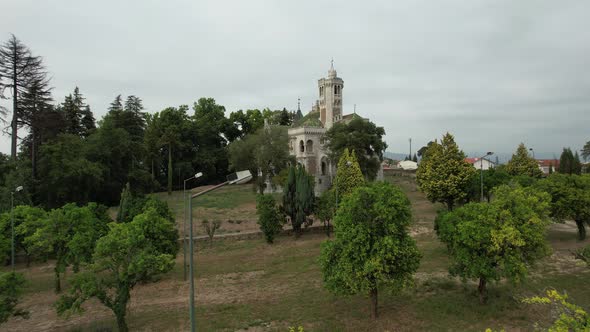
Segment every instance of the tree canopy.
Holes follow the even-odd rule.
[[[383,286],[391,290],[398,290],[412,284],[412,276],[418,268],[421,256],[414,241],[408,233],[411,217],[410,202],[400,189],[384,182],[377,182],[356,189],[350,194],[346,196],[337,211],[334,221],[335,238],[322,243],[320,262],[325,286],[331,291],[338,294],[365,294],[371,296],[371,313],[374,319],[377,315],[378,287]]]
[[[131,296],[131,290],[139,283],[153,282],[155,278],[171,270],[174,265],[174,260],[178,246],[176,242],[178,235],[172,223],[156,214],[155,209],[150,209],[135,217],[133,221],[128,223],[110,223],[108,233],[97,241],[92,257],[92,263],[82,272],[72,277],[68,293],[60,297],[56,305],[58,313],[65,315],[83,311],[82,304],[90,298],[95,298],[108,308],[112,310],[116,317],[119,331],[128,331],[126,320],[127,306]]]
[[[551,197],[551,216],[558,221],[568,220],[569,219],[574,220],[578,228],[579,239],[583,241],[586,237],[585,223],[590,226],[590,175],[575,175],[554,174],[535,183],[535,187],[548,193]]]
[[[529,156],[528,150],[524,144],[525,143],[520,143],[516,151],[512,156],[511,160],[506,164],[506,170],[509,174],[514,176],[523,175],[537,178],[542,176],[542,172],[538,165],[536,160]]]
[[[339,161],[346,148],[350,151],[355,151],[361,170],[364,176],[370,180],[374,180],[377,176],[387,145],[383,140],[385,133],[384,129],[365,119],[355,116],[349,123],[343,122],[338,122],[325,133],[326,147],[329,152],[330,159],[334,162]]]
[[[464,199],[467,195],[468,187],[472,178],[476,171],[474,167],[465,161],[465,154],[459,148],[451,134],[447,133],[443,137],[440,144],[436,141],[431,144],[423,155],[423,158],[418,167],[416,175],[419,188],[426,194],[427,198],[433,202],[437,201],[445,204],[449,210],[452,210],[455,204]]]
[[[525,278],[530,265],[550,251],[545,239],[549,218],[550,199],[549,195],[531,188],[513,187],[502,185],[494,190],[494,198],[491,203],[470,203],[452,211],[440,214],[435,222],[435,228],[439,237],[447,246],[452,259],[449,271],[453,275],[459,276],[465,280],[470,279],[479,279],[478,291],[482,304],[486,299],[486,286],[488,282],[506,278],[513,282],[518,282]]]

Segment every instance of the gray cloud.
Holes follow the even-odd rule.
[[[368,2],[320,1],[275,2],[271,1],[47,1],[2,1],[0,16],[0,38],[7,39],[9,31],[14,33],[37,54],[42,55],[53,77],[54,97],[59,101],[78,85],[98,118],[105,114],[108,104],[118,94],[140,96],[151,113],[168,106],[190,104],[203,95],[213,97],[229,111],[250,108],[294,109],[299,96],[306,111],[317,97],[317,79],[325,75],[333,56],[339,75],[345,80],[344,113],[352,112],[355,103],[360,114],[385,127],[390,151],[407,151],[408,137],[418,147],[450,130],[465,151],[493,151],[512,152],[521,141],[540,151],[559,153],[563,145],[578,149],[588,140],[590,76],[585,72],[590,65],[590,34],[586,33],[590,3],[582,0],[565,2],[545,1],[372,1]],[[8,137],[1,137],[0,151],[8,152]]]

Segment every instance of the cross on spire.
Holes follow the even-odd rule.
[[[331,62],[331,69],[335,68],[333,66],[334,61],[332,57]]]

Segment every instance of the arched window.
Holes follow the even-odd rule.
[[[300,144],[300,152],[303,152],[301,153],[305,152],[305,148],[303,140],[301,140],[299,146]]]
[[[322,161],[321,164],[321,175],[326,175],[326,170],[327,166],[325,161]]]
[[[313,141],[311,140],[307,140],[306,147],[307,152],[309,153],[313,153]]]

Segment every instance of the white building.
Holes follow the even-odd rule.
[[[489,160],[485,158],[465,158],[465,161],[471,164],[478,170],[487,170],[496,166],[495,163],[494,163]]]
[[[342,111],[343,90],[344,84],[343,80],[338,77],[332,63],[331,67],[328,72],[328,76],[318,80],[319,98],[316,102],[311,111],[300,120],[297,126],[288,129],[290,154],[296,157],[297,163],[303,165],[309,174],[315,177],[316,184],[315,191],[318,194],[329,188],[336,174],[335,170],[336,166],[332,164],[327,155],[328,154],[324,146],[324,134],[336,123],[342,121],[348,122],[354,118],[359,116],[355,114],[351,114],[343,116]],[[380,170],[378,178],[382,178],[382,170]]]

